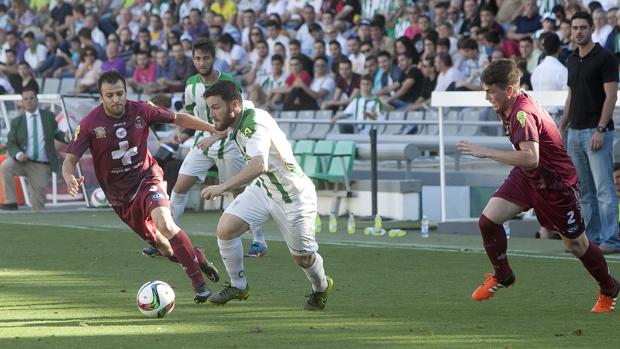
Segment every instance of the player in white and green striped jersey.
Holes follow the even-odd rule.
[[[170,206],[174,220],[178,223],[184,211],[188,201],[188,192],[197,181],[204,182],[208,171],[213,165],[217,166],[219,179],[222,182],[235,175],[245,166],[245,162],[237,146],[226,137],[206,132],[198,131],[195,135],[195,143],[185,158],[179,171],[179,175],[170,198]],[[185,89],[185,107],[186,111],[206,121],[212,121],[204,96],[205,90],[218,81],[223,80],[232,81],[240,92],[242,87],[232,75],[213,69],[213,65],[215,58],[215,47],[209,39],[201,38],[193,42],[192,53],[193,63],[198,73],[188,78]],[[268,251],[261,225],[252,228],[254,240],[247,256],[260,257]],[[236,197],[244,188],[239,188],[232,192]],[[145,249],[144,254],[151,255]]]
[[[237,144],[247,163],[243,170],[223,183],[203,189],[202,196],[208,200],[218,197],[226,191],[251,183],[227,208],[219,221],[217,231],[218,244],[225,267],[230,278],[230,284],[218,293],[214,293],[206,300],[211,303],[224,304],[233,299],[242,300],[248,298],[250,291],[245,275],[243,261],[243,252],[240,236],[250,227],[261,225],[271,216],[276,222],[283,236],[293,260],[304,272],[311,283],[313,292],[304,307],[307,310],[322,310],[333,287],[333,280],[325,274],[322,257],[318,253],[318,245],[315,239],[315,222],[317,211],[317,198],[313,183],[303,172],[298,165],[286,136],[268,112],[254,107],[251,102],[243,102],[240,93],[233,83],[226,81],[219,81],[204,94],[211,111],[215,127],[218,131],[229,130],[231,140]]]

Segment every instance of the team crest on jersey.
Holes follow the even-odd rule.
[[[516,116],[519,123],[522,127],[526,127],[525,126],[526,121],[527,113],[523,111],[519,111]]]
[[[75,141],[78,137],[80,132],[80,125],[78,125],[74,130],[73,138]]]
[[[126,129],[121,127],[122,128],[118,128],[115,132],[117,138],[122,139],[126,137],[127,135],[127,131]]]
[[[104,127],[98,127],[94,129],[96,138],[100,139],[102,138],[106,138],[106,132]]]
[[[145,125],[145,123],[141,116],[138,115],[136,118],[136,119],[135,123],[138,128],[143,128]],[[151,103],[150,101],[149,103]]]
[[[250,137],[254,131],[251,128],[247,127],[246,127],[243,132],[245,137]]]

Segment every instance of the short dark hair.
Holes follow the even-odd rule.
[[[292,45],[299,47],[301,47],[301,43],[300,41],[296,39],[293,39],[289,41],[289,48]]]
[[[548,32],[550,33],[546,33],[541,37],[543,44],[543,48],[545,55],[555,55],[560,49],[562,44],[560,39],[559,39],[558,35],[552,32]]]
[[[38,84],[31,85],[29,84],[22,89],[21,94],[28,91],[34,92],[35,96],[39,94],[39,89]]]
[[[35,36],[33,32],[31,31],[26,32],[23,36],[23,39],[28,38],[32,39],[33,41],[35,38]]]
[[[578,11],[580,12],[576,12],[571,18],[571,24],[572,26],[572,21],[576,19],[582,19],[586,20],[589,26],[592,27],[593,25],[593,21],[592,17],[588,12],[584,11]]]
[[[369,81],[373,86],[374,84],[374,78],[373,76],[369,74],[366,74],[362,76],[361,80]]]
[[[203,96],[205,99],[209,97],[216,96],[221,97],[227,104],[235,100],[242,104],[242,99],[241,94],[237,86],[233,82],[225,80],[218,80],[216,83],[206,90]]]
[[[284,58],[279,54],[276,54],[272,55],[271,59],[272,63],[274,61],[278,61],[282,63],[284,63]]]
[[[92,39],[92,33],[91,29],[87,27],[82,27],[78,32],[78,37],[80,37],[93,40]]]
[[[486,85],[496,85],[505,90],[509,86],[519,86],[521,73],[515,61],[510,59],[499,59],[490,63],[483,71],[481,77],[481,82]]]
[[[441,38],[439,38],[437,42],[437,46],[444,46],[448,48],[448,50],[449,50],[451,46],[451,42],[450,42],[449,38],[445,37]]]
[[[325,55],[321,55],[314,58],[314,60],[315,62],[319,60],[321,60],[325,62],[326,63],[328,63],[328,59]]]
[[[105,81],[105,83],[114,84],[120,80],[123,84],[125,90],[126,92],[126,81],[122,74],[120,74],[117,70],[113,69],[106,71],[101,74],[97,82],[97,85],[100,92],[101,90],[102,85]]]
[[[438,53],[436,56],[444,65],[448,67],[452,67],[453,65],[453,63],[452,58],[450,54],[446,52],[440,52],[442,53]]]
[[[525,36],[521,38],[520,37],[519,42],[525,41],[523,42],[530,42],[528,43],[532,44],[534,43],[532,38],[529,36]]]
[[[390,52],[385,50],[383,50],[378,53],[377,57],[381,57],[382,56],[387,57],[388,60],[391,60],[392,58],[392,56]]]
[[[620,163],[614,163],[613,170],[614,172],[620,170]]]
[[[216,52],[215,47],[212,41],[207,38],[199,38],[193,43],[192,48],[192,55],[194,55],[197,50],[208,53],[209,54],[214,58],[215,58]]]

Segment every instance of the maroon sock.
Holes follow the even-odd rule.
[[[198,263],[198,259],[195,253],[194,248],[189,238],[183,230],[180,230],[176,235],[169,240],[170,243],[174,252],[174,255],[181,265],[183,269],[192,281],[193,288],[196,289],[206,284]]]
[[[203,251],[196,247],[193,248],[198,261],[198,262],[200,266],[204,264],[205,264],[205,256]],[[177,256],[172,255],[167,257],[170,261],[177,263],[179,263],[179,260],[175,257]]]
[[[613,296],[617,291],[617,286],[615,281],[609,273],[608,265],[599,247],[590,241],[586,252],[579,258],[587,270],[598,283],[602,294]]]
[[[495,270],[494,275],[497,280],[501,281],[509,277],[512,273],[506,253],[507,249],[507,240],[503,226],[495,223],[483,214],[479,218],[479,225],[483,241],[483,245],[490,260]]]

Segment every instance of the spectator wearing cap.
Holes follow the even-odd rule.
[[[35,39],[34,33],[28,30],[23,36],[23,41],[27,49],[24,54],[24,61],[28,63],[30,67],[36,70],[40,64],[44,62],[47,56],[48,51],[46,46],[38,43]]]
[[[548,33],[555,32],[556,28],[556,15],[550,12],[549,13],[545,13],[542,17],[542,28],[537,31],[536,32],[534,36],[538,40],[543,34]]]
[[[6,34],[6,40],[2,46],[0,50],[1,50],[0,55],[0,63],[6,63],[6,50],[11,49],[16,53],[17,57],[17,61],[20,62],[24,60],[24,54],[26,50],[26,46],[20,39],[16,31],[11,31]]]
[[[604,10],[600,9],[593,10],[592,16],[594,25],[594,29],[592,33],[592,41],[601,45],[605,44],[609,35],[610,35],[614,28],[608,24],[606,14]]]
[[[558,59],[561,47],[561,42],[557,34],[550,32],[542,35],[541,38],[545,57],[542,61],[533,71],[530,80],[534,91],[556,91],[567,90],[568,70]],[[558,113],[559,107],[547,108],[549,113],[555,116],[559,116]]]
[[[316,30],[317,24],[320,28],[320,24],[316,23],[316,13],[314,7],[308,4],[303,7],[302,13],[303,23],[298,29],[295,37],[301,44],[301,52],[308,56],[312,54],[313,48],[313,44],[315,40],[311,32],[311,28]]]
[[[365,42],[366,41],[371,40],[370,34],[370,30],[369,26],[370,22],[368,19],[361,19],[358,24],[357,28],[356,33],[361,42]]]
[[[535,0],[526,0],[523,4],[523,14],[514,19],[511,23],[512,27],[508,30],[507,37],[513,40],[519,41],[521,38],[534,35],[536,31],[542,28],[541,19],[542,19],[538,12],[538,7]]]

